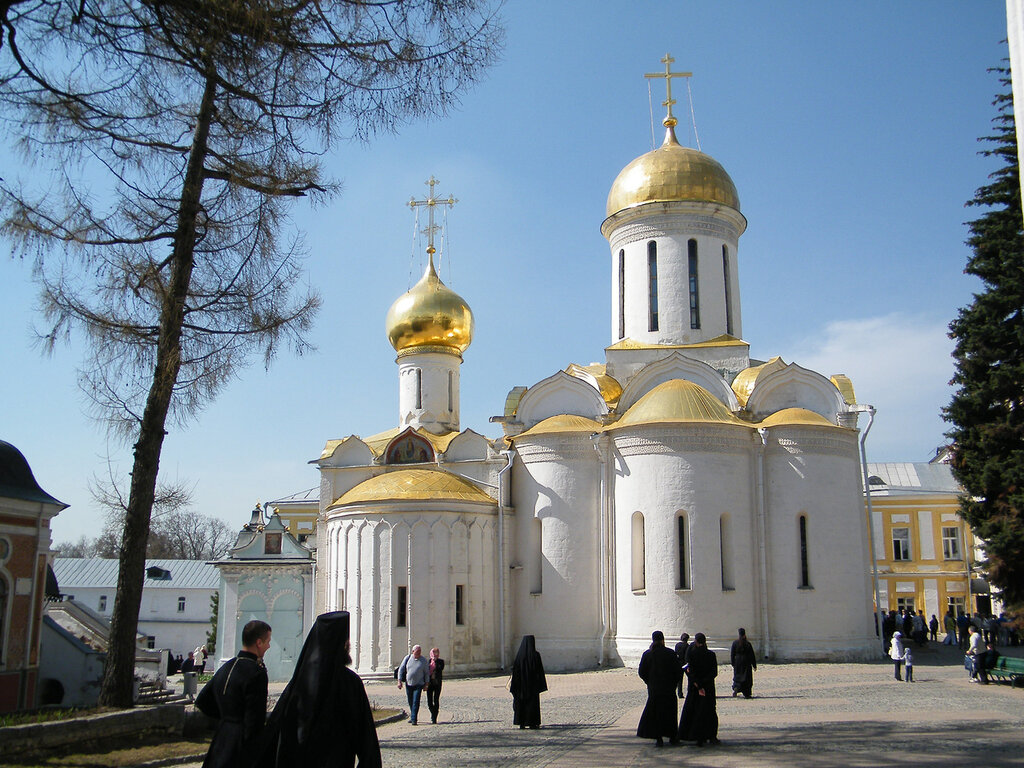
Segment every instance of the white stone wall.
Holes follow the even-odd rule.
[[[399,424],[403,427],[411,426],[437,433],[459,430],[459,372],[461,357],[456,354],[436,352],[413,352],[400,355],[398,359],[399,387]]]
[[[745,626],[756,641],[753,504],[750,482],[752,446],[749,429],[724,425],[651,426],[616,431],[613,435],[613,453],[617,461],[614,492],[614,522],[618,653],[627,665],[637,664],[640,654],[649,646],[651,631],[660,629],[670,638],[702,631],[712,639],[731,637],[737,626]],[[644,589],[633,590],[633,513],[643,513],[645,574]],[[678,558],[678,513],[686,515],[688,536],[689,586],[680,590]],[[723,589],[720,526],[722,515],[728,516],[727,569],[733,589]]]
[[[560,670],[596,667],[601,658],[601,590],[600,513],[601,463],[587,432],[527,437],[517,442],[517,457],[512,470],[512,503],[516,510],[515,540],[510,573],[510,587],[513,604],[513,626],[509,639],[513,654],[523,634],[534,634],[547,669]]]

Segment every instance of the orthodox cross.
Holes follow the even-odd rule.
[[[434,188],[438,181],[432,176],[426,183],[429,187],[429,194],[425,200],[416,200],[413,196],[408,203],[410,208],[414,209],[425,205],[428,210],[428,226],[421,231],[428,236],[428,246],[427,251],[431,256],[435,253],[434,240],[434,235],[440,228],[434,221],[434,210],[438,205],[451,207],[459,201],[450,195],[446,200],[435,197]]]
[[[665,73],[650,73],[644,74],[645,78],[664,78],[666,82],[667,94],[667,99],[661,104],[667,107],[668,111],[665,123],[675,125],[677,122],[672,113],[672,106],[677,102],[672,98],[671,79],[675,77],[691,77],[693,72],[672,72],[670,66],[675,60],[670,54],[666,54],[660,61],[665,64]]]

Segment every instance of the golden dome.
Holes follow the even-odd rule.
[[[666,135],[662,146],[635,159],[622,170],[614,181],[607,199],[607,217],[620,211],[650,202],[667,202],[688,201],[718,203],[740,211],[740,204],[736,187],[724,168],[713,158],[697,150],[679,145],[674,133],[675,120],[669,117],[666,121]]]
[[[418,283],[395,301],[387,313],[386,330],[390,344],[399,352],[416,347],[446,347],[461,353],[467,349],[472,340],[474,322],[470,308],[460,296],[445,286],[436,273],[431,252],[426,271]]]
[[[628,409],[619,421],[608,428],[613,429],[624,426],[651,423],[680,422],[711,422],[746,425],[734,416],[724,404],[704,388],[690,381],[679,379],[673,379],[658,385],[642,397]]]
[[[518,435],[510,438],[514,441],[527,436],[550,434],[558,434],[572,432],[586,432],[593,433],[600,432],[603,428],[599,422],[581,416],[569,414],[560,414],[544,419]]]
[[[790,426],[803,425],[836,427],[836,425],[820,414],[803,408],[786,408],[770,415],[756,426],[761,427]]]
[[[331,506],[335,507],[356,504],[389,501],[461,501],[492,504],[496,501],[475,485],[448,472],[432,469],[410,469],[390,472],[373,477],[358,484],[338,498]]]
[[[733,381],[731,387],[737,396],[739,403],[745,407],[758,379],[762,376],[783,368],[787,365],[780,356],[775,356],[765,363],[756,366],[752,366],[740,371]]]

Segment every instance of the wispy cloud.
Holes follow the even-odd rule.
[[[947,428],[939,410],[948,403],[952,390],[948,383],[953,374],[952,342],[947,335],[947,321],[919,315],[893,313],[883,316],[839,321],[827,324],[820,333],[795,343],[783,358],[828,376],[844,372],[852,380],[858,401],[874,405],[878,412],[867,443],[869,460],[926,461],[933,455],[934,449],[944,442],[943,433]]]

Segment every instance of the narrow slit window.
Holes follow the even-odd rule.
[[[618,338],[622,340],[625,336],[625,277],[624,250],[620,250],[618,256]]]
[[[727,591],[735,589],[732,572],[732,561],[730,555],[730,520],[728,515],[723,515],[720,519],[720,557],[721,567],[722,589]]]
[[[677,588],[683,590],[690,589],[690,569],[688,543],[688,528],[687,519],[684,514],[677,515],[677,559],[678,563]]]
[[[396,627],[407,627],[407,586],[397,586],[397,593],[396,620]]]
[[[418,409],[422,409],[422,373],[421,369],[415,369],[415,378],[416,394],[415,407]]]
[[[806,516],[802,515],[799,518],[799,536],[800,558],[800,587],[810,587],[809,572],[809,560],[808,543],[807,520]]]
[[[700,329],[699,299],[698,290],[698,248],[696,239],[690,239],[688,242],[688,272],[689,292],[690,314],[690,325],[691,329]]]
[[[457,584],[455,588],[455,621],[456,625],[460,626],[464,625],[464,593],[465,595],[464,585]]]
[[[543,523],[541,518],[535,517],[532,522],[531,529],[531,549],[533,557],[532,569],[531,594],[541,594],[543,590],[543,565],[544,561],[543,552]]]
[[[454,410],[453,404],[454,402],[453,392],[454,386],[454,372],[449,370],[448,375],[448,411],[451,412]]]
[[[659,331],[658,309],[657,262],[657,245],[655,241],[648,242],[648,266],[649,288],[649,331]]]
[[[726,333],[733,336],[733,321],[730,266],[729,259],[728,247],[723,244],[722,251],[724,288],[726,321]]]
[[[631,545],[632,552],[631,585],[632,591],[640,591],[645,589],[645,564],[644,517],[642,513],[638,511],[632,514],[631,528],[632,527]]]

